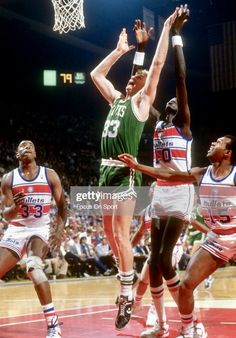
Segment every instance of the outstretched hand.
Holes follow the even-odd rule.
[[[135,32],[136,40],[138,44],[139,45],[143,45],[145,48],[145,46],[149,40],[153,33],[154,29],[153,27],[150,27],[149,30],[147,30],[146,23],[141,21],[140,19],[136,19],[135,22],[133,30]]]
[[[172,26],[176,18],[178,13],[179,7],[176,7],[175,11],[168,17],[164,23],[164,26],[170,29],[171,29]]]
[[[123,154],[118,155],[119,160],[120,160],[126,164],[131,168],[136,169],[137,165],[138,164],[136,160],[132,155],[125,153]]]
[[[171,30],[173,35],[177,35],[179,34],[181,29],[183,26],[187,21],[189,17],[190,12],[186,3],[184,6],[182,4],[179,8],[177,12],[177,15],[172,25]]]
[[[135,46],[133,45],[129,45],[128,42],[128,37],[126,31],[126,30],[127,29],[123,28],[119,36],[119,39],[117,45],[117,50],[122,51],[120,52],[125,53],[135,48]]]

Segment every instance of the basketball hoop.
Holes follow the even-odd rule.
[[[59,31],[60,34],[64,33],[68,33],[70,30],[73,31],[77,29],[84,28],[85,26],[84,20],[83,5],[83,1],[85,0],[52,0],[53,5],[54,7],[55,17],[55,21],[53,29],[55,31]]]

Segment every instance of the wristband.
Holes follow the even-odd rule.
[[[173,36],[172,37],[172,46],[175,47],[177,45],[181,46],[182,47],[183,47],[183,43],[182,39],[180,35],[175,35]]]
[[[133,64],[135,65],[142,66],[144,63],[144,58],[145,54],[144,52],[140,52],[136,51],[134,57]]]

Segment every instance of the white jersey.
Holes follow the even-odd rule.
[[[201,203],[201,212],[207,225],[215,232],[219,234],[224,234],[224,230],[227,233],[236,233],[236,166],[233,166],[231,171],[226,177],[218,179],[213,176],[212,167],[210,164],[207,169],[201,180],[199,190],[199,195]]]
[[[183,136],[179,128],[175,126],[165,127],[163,120],[157,123],[154,133],[153,140],[153,153],[154,167],[159,168],[166,168],[176,170],[184,171],[188,171],[191,167],[191,150],[192,138],[187,138]],[[169,183],[163,180],[158,180],[158,182],[165,182],[169,185],[175,185],[181,183],[175,182]]]
[[[18,192],[23,191],[26,196],[24,202],[21,206],[16,218],[10,221],[10,224],[16,226],[37,227],[41,227],[50,224],[50,213],[52,197],[51,187],[48,181],[45,167],[39,166],[37,176],[32,180],[27,180],[22,176],[20,168],[17,168],[12,171],[12,191],[14,195]]]

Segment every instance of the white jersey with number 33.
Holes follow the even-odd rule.
[[[25,195],[24,203],[20,206],[17,218],[11,220],[10,224],[17,226],[37,227],[41,227],[50,223],[50,214],[52,195],[50,186],[47,177],[46,168],[39,165],[37,176],[32,180],[28,180],[23,177],[20,168],[17,168],[12,171],[12,191],[14,195],[18,192],[23,191]]]

